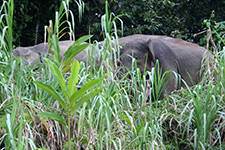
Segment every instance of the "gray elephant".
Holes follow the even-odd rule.
[[[46,43],[40,43],[40,44],[32,46],[26,47],[18,47],[13,50],[13,56],[18,56],[24,58],[25,62],[28,64],[32,64],[36,63],[40,61],[40,56],[44,54],[47,54],[48,48],[48,44]],[[138,40],[145,41],[151,38],[152,39],[157,38],[160,36],[145,35],[139,34],[135,34],[137,35],[133,35],[124,37],[118,39],[119,44],[122,46],[127,43],[136,41]],[[77,55],[74,57],[79,61],[86,61],[87,59],[87,57],[88,51],[92,51],[92,55],[93,53],[97,60],[98,58],[98,52],[95,52],[100,49],[104,43],[104,41],[98,42],[98,44],[100,44],[95,47],[91,44],[86,50],[81,52]],[[60,54],[61,58],[66,51],[74,42],[75,41],[67,40],[65,41],[59,41]],[[116,41],[111,41],[114,42]]]
[[[31,64],[38,63],[40,61],[41,55],[47,54],[48,50],[48,43],[40,43],[40,44],[32,46],[26,47],[18,47],[13,50],[13,56],[18,56],[24,59],[27,64]],[[67,40],[65,41],[59,41],[60,54],[61,58],[66,51],[74,42],[75,41]],[[78,57],[77,55],[76,58],[78,61],[83,61],[86,57],[86,53],[84,52],[82,53],[80,53]]]
[[[120,66],[126,66],[131,71],[132,57],[136,59],[137,65],[142,73],[145,71],[151,71],[152,67],[156,67],[156,60],[160,61],[159,62],[160,68],[163,73],[170,70],[180,75],[181,79],[186,82],[189,86],[193,85],[199,82],[201,78],[200,72],[201,68],[204,58],[212,59],[212,54],[206,50],[206,49],[195,44],[190,43],[182,40],[164,36],[147,36],[145,40],[141,39],[134,41],[130,41],[123,45],[120,51]],[[176,82],[175,75],[174,73],[170,73],[166,80],[168,80],[167,84],[164,89],[161,98],[166,94],[170,94],[173,91],[180,88],[182,86],[184,86],[184,82]],[[170,80],[167,79],[171,78]]]
[[[152,67],[155,67],[156,60],[158,60],[163,73],[170,70],[175,72],[189,85],[194,85],[200,81],[200,72],[204,56],[212,58],[212,54],[209,53],[206,49],[195,44],[190,43],[180,39],[177,39],[165,36],[151,35],[136,34],[134,35],[127,36],[118,39],[118,42],[121,47],[120,50],[120,67],[125,66],[131,70],[132,57],[136,58],[137,64],[143,74],[145,70],[146,71],[151,71]],[[47,43],[42,43],[35,46],[27,47],[19,47],[14,50],[14,56],[20,56],[24,58],[29,63],[33,63],[40,60],[40,54],[47,53]],[[164,90],[163,89],[163,94],[168,94],[184,85],[183,82],[176,84],[174,74],[170,73],[169,77],[173,77],[167,84]],[[93,45],[89,45],[91,46],[74,57],[79,61],[86,61],[87,59],[88,50],[93,50],[97,60],[100,56],[94,51],[99,49],[97,48],[93,49]],[[61,50],[61,57],[68,48],[72,45],[74,41],[59,41],[59,46]],[[101,45],[105,44],[103,40],[100,44]],[[145,62],[147,58],[147,63]]]

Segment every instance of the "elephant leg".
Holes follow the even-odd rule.
[[[173,91],[179,89],[181,86],[181,78],[179,74],[177,73],[179,72],[177,68],[177,66],[175,63],[174,65],[161,63],[161,67],[162,71],[161,78],[159,79],[163,80],[163,83],[161,89],[162,87],[162,93],[161,91],[160,99],[164,98],[165,96],[165,95],[169,94]]]
[[[176,80],[176,75],[173,73],[177,71],[176,70],[175,68],[168,67],[164,65],[163,66],[161,62],[159,66],[156,65],[157,63],[154,65],[155,71],[153,75],[155,76],[152,79],[153,93],[152,98],[155,100],[162,99],[166,96],[165,95],[169,94],[174,90],[178,88],[178,80]]]
[[[164,94],[169,94],[175,90],[179,89],[181,86],[181,82],[180,77],[177,73],[173,71],[174,72],[169,73],[169,74],[165,80],[166,85],[165,86]]]

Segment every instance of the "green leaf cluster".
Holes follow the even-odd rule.
[[[80,66],[79,62],[75,59],[74,61],[71,68],[71,73],[68,79],[67,84],[65,79],[63,76],[63,72],[55,63],[48,59],[45,59],[52,73],[55,77],[59,83],[60,89],[63,94],[64,95],[60,95],[55,89],[48,85],[41,82],[36,81],[35,84],[39,87],[43,89],[56,99],[59,103],[62,108],[66,113],[66,117],[62,115],[52,112],[43,112],[39,114],[42,116],[47,117],[53,120],[57,121],[66,126],[67,126],[68,132],[68,141],[69,149],[71,149],[70,122],[71,119],[74,114],[79,108],[81,106],[86,102],[87,102],[93,97],[102,91],[103,87],[99,87],[93,90],[92,88],[104,79],[108,74],[106,74],[102,77],[98,79],[92,80],[88,82],[79,90],[76,87],[78,80],[79,76]],[[67,122],[66,119],[64,118],[67,118]]]

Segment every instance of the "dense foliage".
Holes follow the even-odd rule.
[[[206,0],[202,1],[192,0],[130,0],[109,0],[109,7],[110,11],[117,15],[123,14],[125,16],[119,17],[123,20],[124,30],[124,35],[128,35],[137,33],[152,34],[157,34],[168,35],[185,39],[194,39],[197,43],[202,36],[202,35],[193,37],[193,35],[202,31],[205,30],[206,26],[202,24],[204,19],[209,19],[212,13],[216,14],[210,20],[218,22],[222,21],[225,17],[225,6],[225,1],[221,0]],[[51,0],[43,1],[16,0],[15,3],[14,31],[14,43],[17,45],[34,45],[37,38],[37,43],[43,42],[44,30],[44,25],[49,25],[48,21],[54,18],[55,12],[59,6],[60,1]],[[100,21],[101,17],[104,13],[105,0],[84,0],[85,4],[85,11],[81,22],[78,21],[78,8],[77,3],[73,0],[71,3],[70,7],[74,14],[76,23],[76,38],[89,33],[94,35],[94,39],[103,40]],[[121,36],[121,27],[119,31]]]
[[[55,14],[55,12],[58,8],[60,3],[60,1],[50,0],[47,1],[43,0],[34,1],[26,0],[15,0],[14,24],[13,28],[14,30],[14,43],[17,45],[33,45],[38,43],[43,42],[44,32],[44,27],[45,25],[49,25],[49,20],[53,19]],[[35,43],[36,38],[38,39],[37,43]]]
[[[84,20],[97,14],[96,21],[90,20],[90,31],[96,33],[95,38],[105,37],[105,45],[99,49],[99,53],[101,60],[100,64],[96,65],[96,59],[92,57],[87,58],[90,64],[74,60],[73,56],[87,47],[90,43],[83,43],[92,36],[83,36],[74,43],[60,59],[60,51],[57,40],[60,36],[60,26],[64,18],[64,7],[60,7],[58,16],[53,24],[55,28],[48,28],[49,36],[49,41],[52,45],[53,56],[48,59],[44,58],[44,62],[36,65],[26,65],[22,59],[12,57],[13,23],[14,0],[8,0],[1,6],[0,13],[0,130],[0,149],[11,149],[15,150],[28,149],[34,150],[59,149],[90,149],[103,150],[144,149],[149,150],[158,149],[162,150],[185,149],[225,149],[225,48],[220,45],[225,45],[224,22],[218,17],[203,16],[211,19],[203,21],[208,29],[204,38],[214,41],[219,50],[214,52],[215,59],[210,67],[204,75],[202,81],[197,85],[176,91],[162,99],[152,98],[153,89],[159,89],[158,83],[163,81],[155,75],[155,69],[145,73],[149,76],[142,75],[133,58],[132,69],[129,73],[130,78],[126,78],[127,73],[121,80],[121,68],[115,63],[118,59],[116,53],[120,46],[115,44],[115,48],[110,47],[113,41],[109,35],[116,35],[113,25],[116,21],[109,17],[111,13],[104,9],[104,0],[87,2],[86,8],[90,13]],[[125,19],[125,34],[135,33],[135,28],[141,32],[148,30],[158,34],[172,34],[173,28],[163,28],[164,22],[153,30],[153,25],[149,28],[144,24],[151,21],[142,19],[133,21],[142,22],[143,26],[136,25]],[[159,4],[161,8],[166,4],[169,13],[174,4],[167,0],[159,1],[142,0],[133,4],[133,6],[146,3]],[[37,24],[28,15],[27,20],[23,18],[25,28],[14,18],[14,28],[22,30]],[[128,6],[128,1],[115,0],[110,2],[110,7],[115,12],[120,11],[112,4],[120,4],[123,11],[122,6]],[[178,30],[177,34],[186,37],[201,30],[197,28],[193,33],[185,32],[190,29],[185,27],[184,33]],[[76,33],[87,33],[87,24],[81,21],[82,25],[76,27],[82,29]],[[19,43],[28,45],[33,34],[27,34],[27,41]],[[157,19],[155,18],[155,27],[162,16],[169,20],[164,13],[156,12],[162,15]],[[14,32],[16,40],[24,37],[21,32]],[[139,9],[141,16],[145,14],[145,5]],[[98,18],[98,14],[105,14],[101,24]],[[105,30],[100,34],[97,29],[101,30],[100,26],[104,26]],[[24,5],[28,5],[27,0],[20,0]],[[93,10],[94,6],[98,7],[98,12]],[[99,26],[94,32],[92,26]],[[15,11],[24,11],[25,7]],[[16,7],[20,4],[15,0]],[[220,22],[213,21],[216,17]],[[188,0],[178,4],[188,3]],[[38,16],[35,12],[32,17]],[[177,24],[183,22],[182,18]],[[51,3],[54,8],[56,3]],[[31,4],[38,5],[33,2]]]

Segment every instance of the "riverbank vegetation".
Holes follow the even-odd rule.
[[[48,42],[52,45],[53,56],[36,65],[26,65],[23,60],[12,56],[14,38],[17,33],[13,33],[14,18],[14,0],[3,1],[0,11],[0,89],[0,148],[17,150],[28,149],[36,150],[55,149],[92,149],[103,150],[145,149],[149,150],[162,149],[196,149],[225,149],[225,35],[224,31],[225,27],[225,21],[213,21],[213,12],[210,19],[203,21],[206,29],[199,39],[200,43],[213,53],[215,59],[204,74],[201,82],[197,85],[179,90],[161,100],[157,99],[153,100],[151,95],[153,88],[157,89],[161,80],[154,77],[157,72],[153,71],[142,75],[133,60],[132,69],[128,74],[121,74],[120,69],[116,64],[117,57],[116,53],[119,48],[116,41],[123,30],[128,33],[128,26],[121,28],[123,21],[120,15],[115,16],[109,9],[108,3],[104,1],[105,12],[101,17],[100,27],[101,32],[98,36],[104,38],[104,45],[100,50],[101,64],[96,64],[93,57],[87,58],[90,64],[74,60],[67,55],[62,60],[59,56],[58,40],[63,39],[64,31],[68,31],[70,38],[74,38],[76,21],[70,18],[74,16],[70,9],[70,4],[68,0],[62,1],[59,8],[55,13],[55,18],[46,29]],[[163,33],[169,31],[163,22],[159,24],[156,16],[151,17],[155,13],[153,8],[150,14],[139,13],[140,17],[150,15],[146,22],[151,22]],[[86,48],[89,44],[81,46],[84,41],[90,42],[93,37],[89,36],[81,36],[70,50],[71,55]],[[80,8],[80,19],[85,18],[82,1],[76,1]],[[140,28],[153,30],[147,25],[132,27],[131,33]],[[178,4],[170,1],[164,2],[170,4],[170,10]],[[175,32],[181,36],[190,37],[183,32]],[[175,17],[173,23],[178,23]]]

